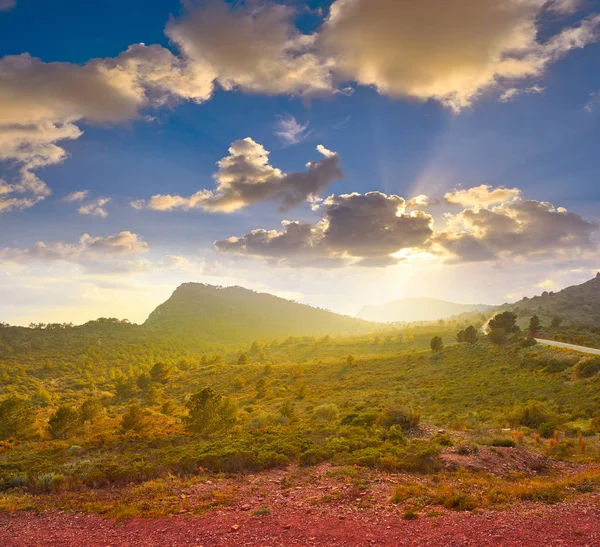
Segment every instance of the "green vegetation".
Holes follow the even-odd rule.
[[[296,464],[305,468],[325,462],[351,469],[362,468],[389,472],[436,473],[441,469],[440,454],[451,449],[464,456],[477,457],[479,444],[497,451],[517,446],[553,457],[586,462],[598,461],[599,448],[596,434],[600,429],[600,359],[537,345],[521,334],[515,314],[507,311],[490,321],[490,336],[479,335],[477,327],[464,317],[428,325],[349,336],[299,336],[267,341],[262,339],[218,345],[193,332],[176,333],[105,319],[79,326],[0,327],[0,489],[12,492],[24,488],[28,496],[82,491],[92,488],[160,480],[174,476],[183,480],[204,473],[254,472]],[[463,491],[444,497],[443,506],[468,510],[484,502]]]

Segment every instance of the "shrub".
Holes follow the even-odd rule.
[[[398,426],[405,432],[413,431],[418,426],[420,419],[420,415],[408,409],[401,409],[389,408],[383,410],[378,417],[377,423],[383,427],[388,428],[394,425]]]
[[[326,403],[316,407],[313,412],[313,414],[320,422],[330,423],[338,419],[339,414],[339,410],[336,404],[330,403]]]
[[[196,433],[204,434],[208,434],[227,429],[236,422],[237,406],[233,400],[227,397],[223,397],[215,392],[209,387],[207,387],[192,395],[186,405],[188,411],[188,415],[184,420],[189,430]]]
[[[20,439],[25,438],[31,434],[36,418],[36,414],[35,409],[31,406],[27,400],[15,396],[11,396],[0,402],[0,440],[12,438]]]
[[[25,486],[27,482],[27,474],[23,473],[12,473],[6,481],[6,486],[9,488],[17,488]]]
[[[54,492],[62,488],[66,483],[66,479],[64,475],[60,474],[49,473],[45,473],[38,476],[38,480],[37,481],[41,490],[44,492]]]
[[[589,378],[596,375],[600,372],[600,359],[596,358],[594,359],[583,360],[576,366],[575,373],[577,378]]]
[[[537,431],[541,437],[546,438],[551,438],[554,434],[557,429],[557,424],[550,422],[545,422],[540,425],[537,429]]]
[[[513,439],[503,438],[495,438],[491,440],[490,445],[496,447],[515,447],[516,445],[515,441]]]
[[[121,430],[123,433],[132,432],[140,433],[146,429],[147,424],[145,411],[137,403],[129,406],[129,407],[122,417],[121,424]]]
[[[80,415],[77,410],[68,406],[62,405],[49,417],[48,427],[48,431],[53,438],[58,439],[67,439],[76,433],[80,426]]]
[[[516,409],[509,417],[510,422],[514,425],[519,425],[531,428],[536,429],[541,425],[545,423],[550,423],[556,421],[556,414],[549,408],[547,404],[539,401],[529,401],[527,404]]]
[[[378,412],[370,412],[358,413],[354,412],[344,416],[341,421],[341,425],[348,425],[366,427],[371,427],[377,420],[378,416]]]

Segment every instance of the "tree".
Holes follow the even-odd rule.
[[[261,399],[259,398],[264,398],[266,395],[267,382],[264,378],[260,378],[256,383],[255,385],[256,393],[256,398]]]
[[[515,313],[508,311],[495,315],[489,322],[488,326],[491,331],[499,329],[504,329],[505,334],[509,334],[514,333],[519,331],[519,328],[516,323],[517,317]]]
[[[10,439],[8,438],[23,439],[30,435],[33,429],[36,418],[36,411],[27,400],[15,396],[11,396],[0,402],[0,440]]]
[[[464,334],[464,341],[472,345],[476,343],[478,338],[478,333],[476,328],[472,325],[470,325],[465,329]]]
[[[504,344],[507,340],[507,335],[505,329],[501,328],[498,328],[491,330],[489,336],[492,342],[499,345]]]
[[[535,335],[539,330],[541,326],[541,323],[538,316],[537,315],[533,315],[530,319],[528,331],[531,338],[535,337]]]
[[[152,380],[151,379],[149,375],[145,373],[141,373],[138,377],[136,381],[137,386],[143,391],[145,391],[150,385]]]
[[[462,343],[465,342],[465,332],[464,330],[460,330],[457,334],[456,338],[458,343]]]
[[[183,419],[189,431],[201,434],[210,434],[229,427],[235,423],[237,410],[235,403],[232,399],[219,395],[211,387],[206,387],[192,395],[186,404],[188,415]]]
[[[552,319],[551,323],[551,327],[554,328],[559,328],[563,321],[564,320],[560,317],[556,316]]]
[[[436,353],[440,352],[443,348],[443,342],[442,338],[438,336],[434,336],[430,342],[430,346],[433,352]]]
[[[82,402],[79,410],[81,423],[94,423],[104,412],[104,407],[99,399],[92,398],[88,398]]]
[[[241,354],[240,354],[237,360],[237,364],[240,365],[245,365],[249,363],[249,359],[247,355],[243,353]]]
[[[171,370],[169,366],[164,363],[160,362],[154,365],[150,371],[150,376],[152,381],[161,383],[166,384],[171,374]]]
[[[140,433],[147,427],[146,414],[137,402],[131,405],[123,415],[121,421],[121,430],[123,433],[132,432]]]
[[[346,363],[348,366],[352,366],[354,363],[354,357],[350,354],[349,354],[346,359]]]
[[[54,439],[66,439],[74,435],[80,427],[80,413],[75,409],[65,405],[60,405],[57,409],[50,417],[48,423],[48,431]]]

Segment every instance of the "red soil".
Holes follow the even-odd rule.
[[[0,544],[4,547],[151,547],[286,546],[290,545],[317,546],[402,546],[407,545],[451,547],[462,546],[600,546],[600,498],[596,495],[585,495],[577,500],[552,506],[532,504],[514,505],[510,511],[471,513],[444,512],[438,516],[421,518],[411,521],[402,520],[400,514],[369,509],[342,512],[337,508],[311,508],[300,512],[274,507],[271,515],[258,517],[239,509],[232,511],[217,511],[201,517],[184,518],[178,517],[147,520],[135,519],[122,524],[96,516],[49,511],[38,515],[30,512],[0,513]]]

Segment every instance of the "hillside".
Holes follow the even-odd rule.
[[[380,305],[364,306],[357,315],[357,317],[365,320],[379,322],[400,322],[433,321],[446,318],[465,313],[489,310],[492,306],[480,304],[459,304],[440,300],[432,298],[407,298]]]
[[[154,310],[143,325],[155,330],[172,331],[198,335],[208,340],[229,341],[248,341],[256,339],[261,340],[291,336],[350,334],[373,332],[378,327],[372,323],[312,307],[268,294],[255,292],[238,286],[230,287],[220,287],[197,283],[186,283],[178,287],[169,299]]]
[[[522,322],[529,319],[533,314],[537,314],[544,325],[548,325],[555,318],[559,318],[564,326],[584,325],[589,326],[600,326],[600,272],[596,277],[582,284],[569,287],[557,292],[545,292],[541,295],[530,298],[526,297],[516,303],[506,304],[500,307],[500,311],[508,310],[516,312]]]

